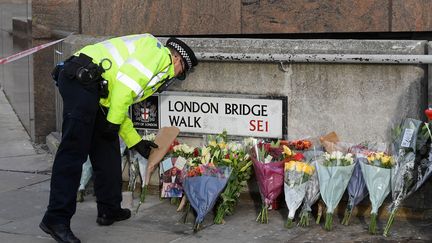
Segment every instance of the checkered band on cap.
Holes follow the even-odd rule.
[[[172,37],[167,41],[166,45],[167,47],[171,47],[177,51],[182,57],[185,62],[186,68],[189,71],[192,67],[197,65],[198,63],[194,53],[189,46],[188,46],[183,42],[178,39]]]
[[[179,53],[187,63],[188,70],[192,65],[192,64],[191,60],[189,56],[183,48],[178,44],[173,42],[173,43],[170,44],[179,52]]]

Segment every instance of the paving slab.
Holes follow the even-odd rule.
[[[23,219],[27,219],[34,216],[38,215],[42,215],[46,208],[48,200],[48,193],[45,192],[43,193],[23,189],[1,192],[0,195],[0,217],[4,219],[14,221]],[[6,225],[1,225],[0,228],[1,229]]]
[[[52,243],[56,242],[55,240],[48,236],[43,236],[25,235],[21,235],[13,234],[5,232],[0,232],[0,242],[4,242],[23,243]]]
[[[45,153],[46,154],[28,155],[17,156],[5,157],[0,157],[0,170],[6,171],[25,172],[34,172],[32,173],[41,172],[46,172],[51,170],[51,166],[52,156]]]
[[[36,154],[29,137],[27,133],[18,119],[15,113],[11,107],[2,90],[0,90],[0,132],[1,136],[0,143],[0,158],[5,157],[25,155],[32,155]]]
[[[1,193],[13,190],[24,187],[29,185],[48,180],[51,177],[48,175],[29,173],[14,172],[6,171],[0,171],[0,179],[1,177],[0,184],[0,193]],[[3,195],[0,200],[0,203],[4,199]]]

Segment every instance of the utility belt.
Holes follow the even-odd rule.
[[[100,97],[103,98],[108,98],[108,81],[102,78],[102,74],[111,68],[112,64],[109,59],[103,59],[98,65],[92,62],[92,58],[82,53],[78,56],[72,56],[63,62],[56,65],[51,74],[53,79],[57,82],[61,69],[64,73],[68,79],[75,79],[79,81],[84,87],[92,85],[97,84]],[[108,65],[104,64],[107,63]]]

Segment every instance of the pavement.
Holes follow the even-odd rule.
[[[137,214],[133,212],[132,218],[107,227],[101,227],[96,224],[96,207],[95,198],[91,195],[87,195],[84,202],[78,203],[76,215],[72,219],[71,227],[75,234],[84,242],[216,242],[316,242],[320,241],[329,242],[432,242],[432,223],[424,221],[406,221],[396,220],[390,237],[386,238],[380,235],[372,236],[367,233],[368,218],[361,218],[353,217],[351,226],[342,226],[338,217],[334,218],[334,230],[330,232],[325,231],[322,225],[313,224],[310,228],[299,228],[287,229],[283,227],[287,214],[286,208],[270,211],[269,216],[269,224],[258,224],[255,220],[258,209],[257,201],[241,200],[234,215],[227,217],[224,225],[212,225],[212,214],[208,215],[204,223],[205,228],[197,233],[193,233],[192,224],[193,218],[189,218],[189,222],[185,224],[180,220],[182,213],[176,212],[176,207],[165,200],[160,200],[157,195],[149,195]],[[4,95],[0,88],[0,242],[53,242],[55,241],[39,229],[38,225],[46,208],[49,194],[50,173],[53,157],[44,145],[33,144]],[[384,221],[379,221],[379,228],[383,227]],[[135,198],[134,205],[139,204]]]

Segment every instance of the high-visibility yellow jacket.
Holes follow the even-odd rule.
[[[133,124],[128,115],[128,110],[130,105],[141,101],[152,95],[163,83],[164,79],[174,78],[174,67],[169,49],[164,46],[153,36],[149,34],[144,34],[140,35],[133,35],[114,38],[95,44],[86,46],[73,55],[78,55],[82,53],[92,58],[94,63],[98,64],[105,58],[109,59],[112,64],[111,68],[103,73],[103,78],[108,81],[109,96],[105,99],[101,97],[100,104],[110,109],[107,115],[107,120],[114,124],[120,124],[120,130],[119,134],[129,148],[138,143],[142,138],[133,127]],[[103,61],[103,67],[107,68],[109,62]]]

